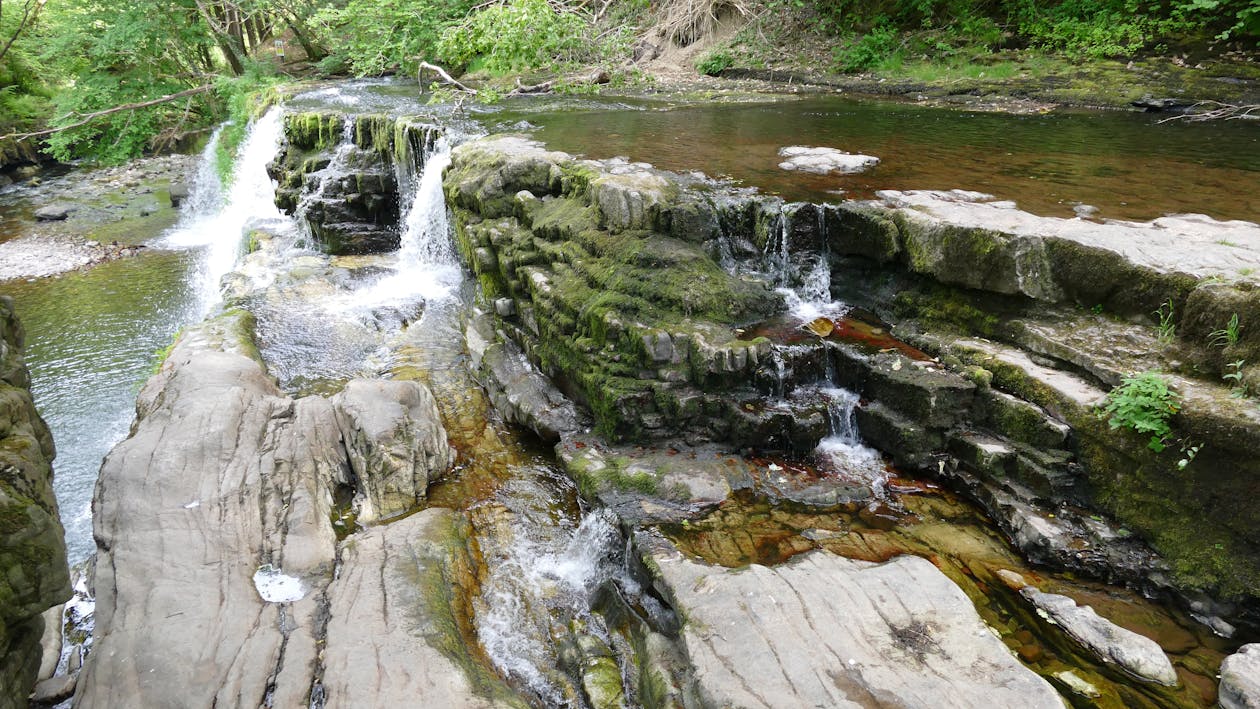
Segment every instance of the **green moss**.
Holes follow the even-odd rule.
[[[395,127],[398,123],[396,118],[386,115],[375,114],[355,117],[353,138],[356,146],[366,150],[372,150],[383,156],[392,157],[395,151]]]
[[[894,311],[899,317],[907,319],[921,319],[939,324],[944,324],[968,333],[991,337],[1008,330],[1009,326],[998,315],[976,306],[965,292],[942,284],[925,283],[917,290],[903,290],[896,295],[893,302]]]
[[[345,117],[336,113],[314,112],[286,114],[284,118],[284,133],[290,144],[303,150],[320,150],[337,144],[341,141]]]
[[[574,478],[583,497],[594,500],[601,491],[614,490],[624,492],[637,492],[647,495],[654,495],[659,491],[660,475],[645,471],[630,472],[625,468],[632,462],[628,457],[614,456],[603,460],[603,467],[592,466],[591,461],[579,457],[569,464],[568,471]]]

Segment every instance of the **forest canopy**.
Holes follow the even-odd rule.
[[[747,0],[0,0],[0,135],[52,131],[28,138],[57,160],[82,158],[114,162],[173,145],[232,115],[243,121],[249,105],[241,97],[299,71],[306,76],[410,74],[423,62],[493,74],[545,70],[561,71],[588,63],[626,64],[636,38],[651,28],[712,18],[729,11],[780,31],[807,33],[835,44],[829,71],[864,71],[908,52],[926,57],[958,55],[1014,47],[1078,58],[1121,57],[1178,46],[1233,42],[1254,48],[1260,35],[1260,0]],[[720,71],[730,59],[716,54],[699,69]],[[137,105],[143,108],[113,111],[115,107]]]

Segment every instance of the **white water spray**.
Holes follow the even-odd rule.
[[[329,305],[336,310],[370,310],[386,305],[396,305],[421,300],[430,303],[450,298],[464,277],[455,253],[442,183],[443,172],[451,160],[451,147],[447,138],[441,137],[436,141],[426,158],[412,198],[403,202],[409,206],[400,220],[402,227],[400,246],[392,271],[370,285],[355,292],[349,300]]]
[[[275,107],[251,125],[242,144],[236,161],[233,179],[224,199],[215,166],[218,133],[205,150],[189,202],[178,225],[162,239],[161,245],[168,248],[203,250],[196,272],[194,297],[190,299],[187,321],[194,322],[205,317],[221,299],[220,280],[237,264],[245,234],[251,226],[260,226],[268,222],[288,222],[274,204],[274,185],[265,168],[277,153],[282,133],[281,108]]]
[[[819,391],[828,401],[829,436],[818,443],[816,451],[820,458],[830,464],[840,474],[869,483],[872,490],[879,496],[883,495],[888,475],[879,452],[865,445],[859,433],[855,413],[860,398],[856,393],[842,388],[830,388]]]

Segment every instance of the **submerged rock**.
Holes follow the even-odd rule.
[[[822,175],[834,173],[845,174],[862,172],[878,164],[880,160],[876,157],[850,153],[833,148],[820,147],[790,146],[779,149],[778,155],[786,160],[778,164],[781,169],[792,171],[798,170]]]
[[[1236,653],[1226,658],[1221,666],[1220,677],[1219,703],[1225,709],[1260,709],[1260,644],[1253,643],[1244,646]]]
[[[1034,587],[1028,586],[1020,590],[1021,595],[1071,636],[1105,662],[1114,663],[1136,677],[1174,687],[1178,682],[1178,677],[1169,659],[1155,641],[1120,627],[1100,616],[1090,606],[1078,606],[1075,601],[1066,596],[1042,592]]]
[[[63,204],[54,204],[41,207],[35,210],[34,215],[38,221],[61,221],[67,219],[69,215],[74,209],[71,205]]]
[[[1023,666],[982,622],[967,596],[928,560],[907,555],[882,564],[854,561],[826,552],[810,552],[774,568],[754,564],[744,569],[717,568],[688,560],[661,540],[649,542],[651,559],[685,623],[682,638],[695,669],[694,691],[702,705],[755,707],[850,706],[960,707],[1003,706],[1062,708],[1063,701],[1047,682]]]

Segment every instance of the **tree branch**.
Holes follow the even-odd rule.
[[[0,50],[0,61],[4,57],[11,48],[25,28],[33,21],[44,4],[47,0],[28,0],[24,3],[23,10],[23,14],[13,34]],[[0,4],[0,9],[2,9],[2,4]]]
[[[420,71],[427,70],[433,71],[441,78],[443,82],[460,90],[471,95],[477,95],[477,90],[470,88],[456,80],[443,68],[425,61],[421,61],[418,67]]]
[[[157,105],[208,92],[214,88],[214,84],[207,84],[202,86],[146,101],[122,105],[107,109],[86,114],[78,114],[82,119],[75,123],[28,133],[17,133],[0,136],[0,141],[11,140],[18,142],[32,138],[41,137],[51,135],[85,125],[97,118],[125,111],[131,111]],[[68,118],[77,114],[70,114],[62,118]]]
[[[1260,104],[1241,105],[1229,104],[1209,100],[1197,102],[1189,107],[1185,113],[1160,120],[1158,123],[1165,123],[1171,121],[1199,122],[1208,120],[1257,118],[1256,114],[1260,113]]]

